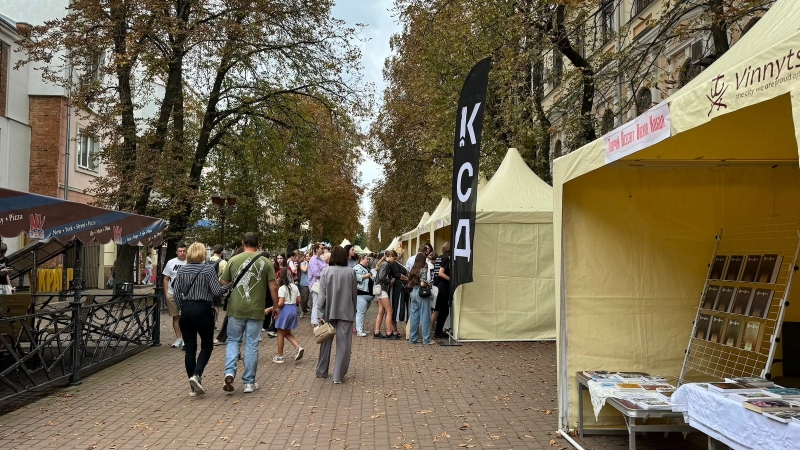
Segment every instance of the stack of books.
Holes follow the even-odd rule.
[[[782,387],[775,385],[772,381],[759,377],[741,377],[737,378],[726,378],[725,382],[707,383],[708,391],[719,393],[733,400],[741,402],[746,409],[762,414],[774,420],[784,423],[795,421],[800,423],[800,389]]]

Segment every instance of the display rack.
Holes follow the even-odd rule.
[[[775,353],[794,275],[797,270],[797,259],[800,248],[800,234],[797,219],[780,217],[749,221],[725,228],[725,237],[720,230],[705,282],[679,380],[679,384],[686,382],[686,376],[697,373],[720,379],[733,377],[768,376]],[[710,285],[731,288],[769,289],[773,291],[773,297],[764,318],[733,313],[733,307],[729,308],[730,312],[715,310],[704,305],[704,299]],[[734,281],[710,279],[718,256],[728,256],[722,275],[723,279],[732,255],[742,255],[746,258],[751,255],[781,255],[782,262],[774,283],[739,281],[741,275]],[[701,316],[716,317],[725,320],[723,335],[732,321],[739,322],[742,329],[733,345],[726,345],[724,337],[722,343],[710,341],[704,337],[697,337],[699,327],[702,332]],[[750,351],[743,348],[744,326],[751,322],[761,323],[759,337]]]

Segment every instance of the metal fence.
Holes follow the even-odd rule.
[[[0,413],[6,412],[49,392],[54,387],[79,384],[82,377],[159,343],[160,339],[160,302],[155,294],[142,295],[85,295],[78,297],[52,296],[35,296],[22,314],[7,314],[14,308],[6,302],[0,315]]]

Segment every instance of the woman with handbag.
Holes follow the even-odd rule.
[[[392,327],[391,319],[392,315],[391,302],[389,296],[390,283],[389,272],[390,258],[394,259],[397,255],[394,250],[389,250],[384,255],[376,264],[377,274],[376,286],[380,286],[381,292],[377,294],[378,304],[378,310],[374,330],[374,338],[379,339],[386,338],[391,333]],[[381,325],[385,322],[387,336],[381,335]]]
[[[351,330],[355,319],[357,299],[357,284],[354,270],[348,267],[347,258],[347,252],[340,246],[335,246],[330,257],[330,265],[323,270],[319,280],[319,293],[317,305],[318,324],[328,323],[335,328],[335,337],[337,350],[334,365],[333,384],[341,384],[349,368],[352,343],[352,334]],[[331,351],[333,343],[331,338],[321,344],[316,374],[317,378],[327,378],[329,369]]]
[[[186,372],[189,378],[190,396],[201,395],[205,393],[201,378],[213,350],[214,326],[214,308],[213,299],[226,293],[229,289],[221,285],[214,266],[205,264],[206,258],[205,244],[195,243],[189,247],[187,254],[187,264],[181,267],[173,283],[173,291],[175,295],[176,301],[180,302],[181,314],[179,321],[179,325],[184,342]],[[199,356],[197,352],[197,339],[198,333],[201,341]]]
[[[414,264],[408,276],[408,286],[412,288],[410,295],[411,300],[410,313],[410,330],[408,338],[410,343],[414,344],[419,342],[419,331],[420,323],[422,326],[422,344],[431,345],[435,343],[431,338],[430,334],[431,318],[431,287],[428,276],[428,270],[427,263],[424,253],[419,253],[414,260]]]
[[[374,297],[372,290],[373,286],[372,279],[372,275],[369,268],[369,255],[361,255],[359,263],[355,265],[354,270],[357,282],[357,301],[356,324],[357,336],[364,337],[368,335],[364,332],[364,317]]]

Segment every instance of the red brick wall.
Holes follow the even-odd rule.
[[[60,176],[59,167],[63,167],[63,161],[65,150],[67,106],[66,98],[57,96],[30,96],[29,101],[30,114],[29,118],[31,129],[30,169],[29,184],[30,192],[49,196],[58,197],[59,190],[58,186]]]
[[[72,202],[87,204],[93,203],[94,197],[90,195],[81,192],[77,192],[74,190],[70,190],[68,200]],[[64,190],[63,187],[59,187],[57,197],[63,199]],[[61,167],[63,168],[63,163]]]
[[[9,55],[10,48],[11,47],[0,41],[0,116],[6,116],[7,104],[7,95],[8,85],[9,69],[8,65],[9,61]]]

